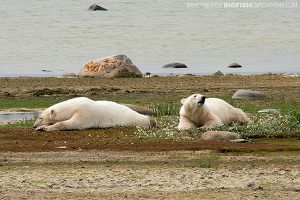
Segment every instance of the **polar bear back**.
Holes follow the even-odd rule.
[[[225,101],[221,99],[215,98],[207,98],[205,102],[205,106],[207,106],[211,112],[220,118],[223,124],[226,124],[234,122],[243,121],[247,121],[248,119],[246,118],[248,118],[243,111],[234,107]]]
[[[101,127],[108,127],[122,125],[130,124],[134,124],[138,125],[142,123],[142,121],[149,121],[148,117],[144,115],[140,114],[126,106],[114,102],[108,101],[95,101],[95,102],[98,112],[92,111],[98,116],[94,116],[98,119]],[[93,105],[91,109],[95,109]],[[138,120],[140,119],[145,119],[143,120]],[[145,126],[147,126],[146,123]]]
[[[85,99],[81,99],[69,100],[60,104],[55,105],[54,108],[58,113],[58,115],[66,115],[70,118],[75,116],[73,115],[78,115],[79,123],[84,125],[83,129],[87,128],[96,127],[101,127],[103,128],[115,126],[122,126],[130,124],[134,124],[139,125],[144,121],[149,121],[148,117],[140,114],[125,106],[114,102],[108,101],[94,101],[87,98]],[[139,120],[143,118],[145,120]]]
[[[34,128],[37,130],[49,131],[68,130],[80,130],[92,128],[105,128],[117,126],[137,126],[145,128],[154,127],[156,124],[155,120],[145,115],[140,114],[126,106],[109,101],[94,101],[90,99],[83,97],[68,100],[54,105],[43,111],[39,117],[34,124]]]

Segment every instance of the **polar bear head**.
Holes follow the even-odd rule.
[[[55,114],[55,113],[53,109],[46,109],[46,110],[42,112],[38,119],[36,121],[33,127],[36,128],[40,126],[47,125],[51,125],[57,122],[56,121],[54,118]]]
[[[206,97],[200,94],[194,94],[190,96],[181,100],[181,103],[184,108],[188,110],[194,110],[194,109],[202,107],[204,105]]]

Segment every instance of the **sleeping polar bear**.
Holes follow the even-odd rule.
[[[204,95],[198,94],[194,94],[186,98],[181,100],[182,106],[180,110],[180,116],[178,128],[180,130],[184,130],[196,128],[198,127],[209,128],[220,126],[224,124],[241,123],[241,124],[250,122],[250,120],[247,116],[241,109],[235,108],[223,100],[216,98],[208,98],[206,99]]]
[[[88,98],[84,97],[78,97],[54,105],[43,111],[39,118],[35,121],[34,127],[37,130],[53,131],[62,130],[80,130],[92,128],[106,128],[116,126],[130,126],[149,127],[153,127],[157,124],[152,118],[138,113],[131,109],[123,105],[118,104],[114,102],[108,101],[94,101]]]

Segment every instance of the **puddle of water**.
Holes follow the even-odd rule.
[[[16,121],[23,120],[29,120],[36,119],[40,114],[40,112],[11,112],[7,113],[1,113],[0,116],[0,122]]]

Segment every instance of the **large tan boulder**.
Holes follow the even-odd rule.
[[[102,58],[98,60],[94,60],[84,65],[84,66],[81,70],[79,76],[88,77],[98,77],[117,78],[138,77],[142,77],[142,73],[141,72],[132,62],[130,58],[129,58],[125,55],[117,55],[113,56],[110,56]]]

